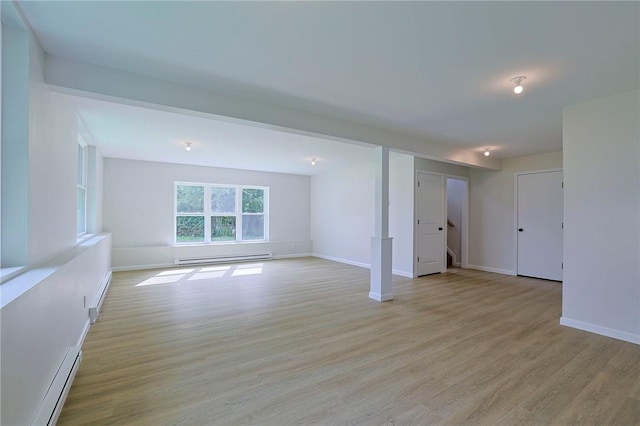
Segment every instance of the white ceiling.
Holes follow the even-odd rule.
[[[68,96],[81,112],[82,120],[95,144],[101,147],[101,153],[106,157],[255,170],[306,175],[312,175],[374,159],[374,148],[239,124],[218,120],[72,96]],[[193,147],[188,153],[185,148],[188,140]],[[316,165],[310,164],[315,157]]]
[[[639,2],[154,2],[27,2],[19,3],[47,54],[150,76],[379,127],[431,141],[476,150],[491,146],[497,159],[560,150],[562,107],[640,86]],[[146,148],[161,149],[156,138],[170,134],[173,141],[190,139],[206,145],[231,138],[230,127],[197,121],[198,132],[186,134],[193,117],[166,119],[157,112],[136,112],[120,130],[109,125],[112,116],[129,116],[131,107],[100,106],[95,102],[80,102],[80,110],[96,140],[116,155],[151,155]],[[249,129],[223,149],[229,150],[228,164],[237,164],[231,146],[246,156],[240,145],[251,139],[254,162],[260,170],[260,158],[274,157],[274,138]],[[526,74],[525,94],[513,95],[509,78]],[[296,145],[288,134],[278,133],[287,149]],[[295,158],[315,155],[310,148],[305,152],[302,141]],[[221,151],[212,145],[205,152],[219,155]],[[126,148],[144,144],[136,153]],[[216,157],[206,157],[202,162],[213,162]],[[175,159],[169,150],[161,155]],[[138,136],[126,138],[125,130]]]

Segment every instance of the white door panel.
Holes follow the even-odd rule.
[[[417,275],[424,275],[442,272],[445,252],[443,226],[444,228],[444,176],[440,174],[435,174],[420,172],[417,174],[416,195],[416,208],[417,262]]]
[[[562,226],[563,214],[563,204],[562,171],[547,172],[517,175],[517,275],[522,275],[560,281],[562,280],[563,236]]]

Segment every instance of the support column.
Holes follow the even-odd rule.
[[[369,298],[379,301],[387,301],[393,299],[392,285],[392,238],[389,238],[389,149],[386,147],[377,147],[375,153],[376,157],[375,180],[375,234],[372,238],[371,247],[370,291]]]

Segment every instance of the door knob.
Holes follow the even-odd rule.
[[[519,232],[523,232],[523,228],[519,228],[518,230]]]
[[[444,229],[441,227],[439,227],[438,230],[441,231]]]

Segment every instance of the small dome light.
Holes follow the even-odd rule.
[[[490,149],[488,148],[486,148],[484,152],[484,156],[486,156],[486,157],[490,156]]]
[[[186,142],[186,145],[185,150],[187,151],[191,151],[191,147],[192,143],[190,142]]]
[[[515,85],[512,91],[516,94],[521,94],[524,90],[522,82],[527,78],[524,76],[519,76],[512,78],[510,81]]]

